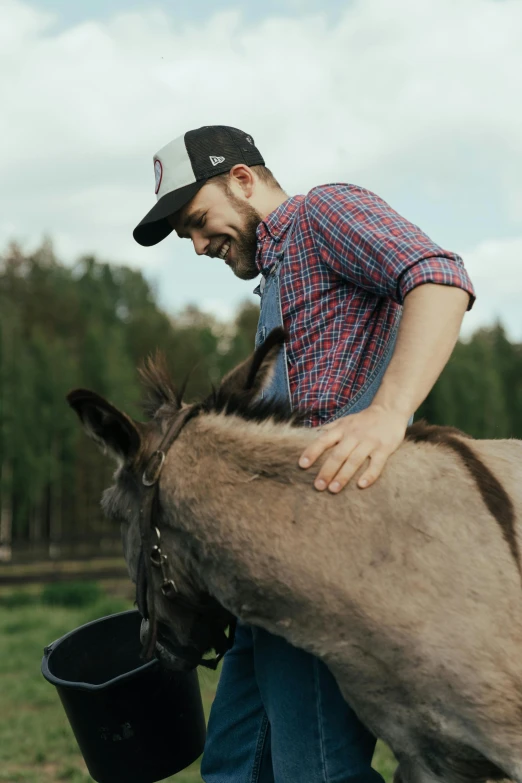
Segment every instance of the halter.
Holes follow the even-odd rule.
[[[153,510],[158,501],[157,486],[168,451],[181,432],[186,423],[199,413],[197,406],[189,406],[178,416],[166,433],[158,448],[149,458],[142,476],[143,489],[140,510],[140,529],[141,545],[138,564],[139,575],[144,569],[146,580],[143,599],[146,605],[139,609],[149,624],[143,647],[145,659],[150,661],[154,652],[158,636],[158,623],[153,599],[150,603],[146,600],[147,588],[153,590],[152,568],[160,570],[162,579],[161,590],[165,597],[179,606],[193,613],[208,627],[213,628],[217,641],[213,638],[213,646],[218,654],[213,660],[195,656],[193,648],[186,646],[172,647],[174,654],[194,667],[201,665],[207,668],[215,669],[227,650],[233,646],[236,620],[232,617],[228,638],[223,629],[217,625],[213,615],[218,604],[210,595],[205,603],[196,603],[179,593],[172,577],[169,573],[168,555],[162,552],[160,531],[153,523]],[[137,601],[140,608],[140,602],[138,594],[141,578],[137,578]],[[151,543],[154,534],[156,543]]]

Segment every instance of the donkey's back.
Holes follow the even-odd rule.
[[[346,650],[344,661],[334,653],[330,664],[348,701],[372,730],[390,743],[401,762],[399,775],[408,781],[431,780],[483,780],[510,777],[522,782],[522,567],[519,544],[522,540],[522,440],[478,441],[454,434],[463,445],[462,450],[441,439],[428,448],[413,437],[389,461],[380,491],[375,484],[375,518],[365,520],[375,532],[364,531],[352,545],[361,557],[359,564],[360,584],[355,590],[364,618],[350,621],[349,633],[364,649],[365,659],[360,658],[356,677],[351,668],[354,652]],[[378,512],[386,502],[390,511],[377,521]],[[344,585],[353,601],[354,584]],[[401,507],[394,507],[392,497],[401,499]]]

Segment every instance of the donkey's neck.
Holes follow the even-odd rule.
[[[181,529],[190,540],[199,577],[205,586],[224,606],[243,620],[275,632],[284,627],[286,637],[298,644],[302,641],[290,631],[289,625],[302,626],[299,618],[308,616],[311,600],[317,612],[318,604],[328,615],[336,612],[337,575],[329,552],[325,552],[328,541],[321,527],[328,524],[332,505],[341,499],[315,491],[313,483],[318,467],[304,472],[297,464],[300,453],[315,434],[309,430],[280,425],[244,423],[232,417],[213,415],[191,421],[170,451],[162,480],[162,504],[173,527]]]

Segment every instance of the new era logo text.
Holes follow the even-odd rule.
[[[225,161],[225,158],[221,156],[209,156],[211,162],[213,166],[215,166]]]

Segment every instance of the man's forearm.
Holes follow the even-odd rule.
[[[469,295],[462,289],[452,286],[425,284],[415,288],[405,297],[402,318],[393,355],[380,387],[373,401],[373,405],[401,413],[407,420],[426,398],[447,362],[457,341],[464,314],[469,302]]]

